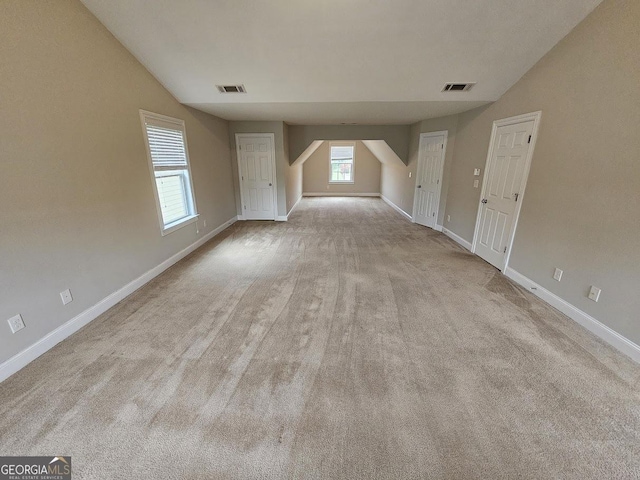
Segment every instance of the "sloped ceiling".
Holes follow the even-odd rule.
[[[380,162],[387,165],[406,166],[404,162],[400,159],[384,140],[360,140]],[[302,164],[311,157],[314,152],[324,143],[324,140],[318,140],[311,142],[308,148],[304,150],[292,164],[292,166]]]
[[[311,143],[291,164],[293,166],[297,165],[302,164],[311,157],[311,155],[325,142],[322,140],[316,140]]]
[[[395,153],[384,140],[362,140],[362,142],[380,162],[387,165],[406,166],[405,164]]]
[[[496,100],[602,0],[401,0],[387,1],[351,0],[347,2],[324,1],[190,0],[81,0],[89,9],[181,102],[230,120],[279,120],[300,124],[360,123],[365,124],[405,124],[428,118],[456,113]],[[446,82],[478,82],[469,92],[445,93],[441,91]],[[216,84],[245,84],[248,94],[219,94]]]

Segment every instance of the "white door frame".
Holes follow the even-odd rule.
[[[237,216],[239,220],[245,220],[244,204],[243,184],[240,157],[241,157],[240,142],[239,140],[244,137],[252,137],[271,138],[272,169],[273,175],[273,221],[278,217],[277,192],[277,174],[276,165],[275,142],[275,133],[235,133],[236,149],[236,156],[238,172],[238,177],[241,201],[241,207],[242,215]]]
[[[490,142],[484,172],[481,193],[478,202],[478,209],[473,239],[471,252],[475,254],[479,233],[482,210],[480,202],[485,196],[488,176],[487,175],[488,169],[495,147],[496,132],[499,127],[530,121],[534,121],[532,132],[532,138],[525,162],[525,166],[522,181],[522,188],[514,211],[512,231],[508,240],[504,266],[502,272],[506,271],[510,258],[513,243],[515,236],[518,221],[525,194],[526,186],[539,129],[542,114],[541,110],[529,113],[507,118],[494,121],[491,133]]]
[[[418,157],[418,165],[416,175],[416,183],[421,177],[421,175],[424,168],[424,159],[422,153],[423,151],[422,146],[426,138],[441,136],[444,136],[442,159],[442,165],[440,170],[438,182],[437,199],[436,217],[434,229],[438,231],[442,231],[442,226],[438,222],[439,209],[445,161],[448,136],[448,130],[440,131],[424,133],[420,133]],[[414,189],[414,198],[412,215],[411,219],[412,223],[416,223],[416,217],[418,197]]]

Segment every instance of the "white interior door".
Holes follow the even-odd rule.
[[[419,154],[414,205],[414,212],[413,221],[432,228],[436,228],[442,179],[444,157],[446,145],[446,132],[438,132],[434,134],[422,134],[420,138]]]
[[[502,271],[506,264],[515,229],[515,221],[524,189],[529,168],[531,143],[535,120],[532,119],[505,125],[494,125],[484,180],[474,241],[474,252],[482,258]]]
[[[275,220],[276,193],[275,182],[275,161],[273,149],[273,137],[269,135],[240,135],[236,136],[238,148],[239,170],[243,216],[247,220]]]

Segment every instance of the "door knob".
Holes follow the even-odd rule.
[[[421,185],[418,185],[417,188],[421,188]]]
[[[482,199],[481,203],[484,204],[488,203],[488,200],[486,199]]]

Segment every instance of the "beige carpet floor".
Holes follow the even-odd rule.
[[[377,198],[304,198],[287,223],[239,222],[55,348],[0,385],[0,455],[39,454],[71,454],[75,479],[363,479],[640,478],[640,368],[440,233],[412,224]]]

